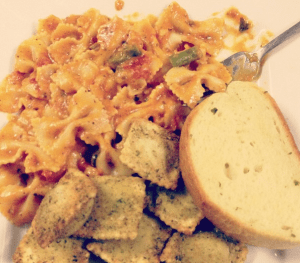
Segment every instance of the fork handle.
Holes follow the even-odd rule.
[[[262,48],[260,54],[260,59],[261,59],[268,53],[276,47],[282,43],[286,41],[296,34],[300,33],[300,21],[293,26],[275,38]]]

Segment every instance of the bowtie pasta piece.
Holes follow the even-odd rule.
[[[202,65],[198,67],[196,71],[190,70],[184,67],[175,67],[169,70],[164,77],[167,84],[170,89],[181,100],[185,103],[191,108],[195,107],[203,96],[206,90],[209,90],[215,92],[223,92],[226,90],[227,84],[231,81],[231,77],[226,68],[222,64],[215,61],[213,64]]]

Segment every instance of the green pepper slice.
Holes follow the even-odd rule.
[[[137,46],[133,45],[124,45],[124,47],[116,52],[109,58],[108,62],[114,66],[116,67],[118,65],[128,60],[133,57],[137,57],[141,55],[142,55],[142,53],[138,48]]]
[[[171,63],[173,67],[178,67],[182,66],[187,65],[192,62],[198,59],[199,58],[198,51],[197,47],[195,46],[190,48],[173,55],[169,57]]]

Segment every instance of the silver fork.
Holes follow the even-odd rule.
[[[251,81],[256,80],[260,76],[262,68],[262,63],[265,56],[276,47],[289,39],[300,32],[300,21],[293,26],[275,38],[266,45],[258,50],[253,52],[239,52],[232,55],[223,61],[222,62],[227,68],[232,76],[232,80]]]

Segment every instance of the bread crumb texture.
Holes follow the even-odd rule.
[[[137,177],[129,177],[104,176],[92,178],[98,190],[94,206],[89,218],[81,228],[73,234],[76,236],[97,239],[133,239],[137,237],[139,222],[143,213],[145,194],[145,185],[142,179]]]
[[[162,262],[170,263],[183,262],[190,262],[205,263],[209,262],[218,263],[241,263],[245,262],[248,251],[247,247],[244,245],[227,242],[221,238],[217,237],[214,233],[209,232],[199,232],[192,236],[188,236],[183,234],[178,233],[174,233],[172,237],[169,240],[160,258]]]
[[[193,201],[191,194],[187,190],[183,183],[180,183],[176,190],[168,190],[158,186],[156,192],[157,196],[153,210],[156,216],[157,216],[164,222],[168,225],[180,232],[185,234],[190,235],[194,232],[196,227],[204,217],[203,213]]]
[[[87,249],[96,255],[108,262],[117,262],[121,263],[136,262],[155,262],[159,263],[159,256],[163,248],[166,241],[170,236],[172,230],[168,228],[165,229],[158,224],[156,220],[144,214],[141,219],[140,225],[137,237],[133,240],[105,240],[97,242],[92,242],[87,245]]]
[[[131,126],[119,159],[143,178],[168,189],[174,189],[177,187],[177,183],[179,176],[179,136],[169,132],[158,125],[143,119],[137,119]]]
[[[33,229],[30,228],[22,240],[14,254],[13,259],[14,263],[38,263],[43,262],[52,263],[56,262],[65,263],[71,263],[75,262],[88,263],[89,261],[90,253],[86,250],[82,248],[83,241],[72,238],[68,238],[60,239],[56,240],[46,247],[42,249],[37,242],[35,237],[33,233]]]
[[[97,189],[91,179],[83,173],[75,169],[69,169],[68,171],[60,180],[51,191],[49,191],[43,199],[32,222],[33,231],[40,246],[44,248],[56,239],[70,236],[83,225],[89,216],[92,210],[97,191]]]

